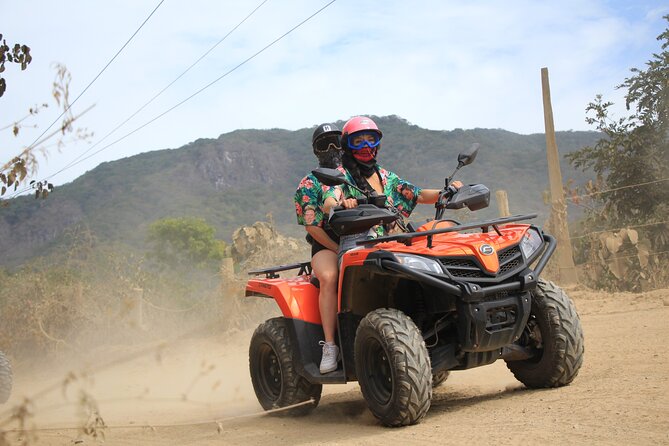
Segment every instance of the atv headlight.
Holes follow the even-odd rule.
[[[520,243],[520,248],[526,260],[532,257],[543,245],[543,239],[537,230],[533,229],[529,229],[525,234],[522,239]]]
[[[433,259],[420,256],[407,254],[395,253],[395,257],[397,258],[400,263],[410,268],[430,272],[441,274],[443,273],[442,267],[439,262]]]

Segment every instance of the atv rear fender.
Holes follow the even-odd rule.
[[[247,282],[246,289],[246,296],[258,296],[274,299],[285,317],[304,321],[316,324],[321,324],[318,299],[319,291],[310,281],[311,275],[303,275],[290,278],[260,279],[252,279]]]

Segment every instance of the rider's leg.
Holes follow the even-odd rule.
[[[327,249],[323,249],[318,252],[312,257],[311,264],[314,272],[320,283],[319,306],[322,324],[326,343],[334,344],[335,338],[337,310],[337,293],[338,271],[337,253]]]

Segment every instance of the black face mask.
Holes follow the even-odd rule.
[[[361,173],[367,178],[373,175],[376,171],[376,159],[374,158],[367,162],[360,161],[354,157],[352,157],[357,164],[359,168]]]
[[[329,135],[319,139],[314,143],[313,150],[316,157],[318,158],[320,167],[335,168],[341,164],[342,160],[342,153],[340,139],[338,135]]]
[[[342,161],[341,154],[342,150],[332,148],[324,152],[320,151],[314,151],[314,153],[318,159],[319,163],[319,167],[334,168],[340,165]]]

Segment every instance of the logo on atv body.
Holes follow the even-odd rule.
[[[493,247],[492,246],[487,244],[484,244],[479,247],[479,251],[484,255],[490,255],[494,253],[495,252]]]

